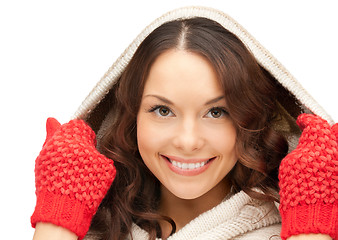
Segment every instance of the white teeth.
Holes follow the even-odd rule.
[[[210,160],[204,162],[194,163],[183,163],[170,160],[171,163],[176,167],[180,168],[184,170],[191,170],[202,167]]]

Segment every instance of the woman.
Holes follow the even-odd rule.
[[[57,228],[70,239],[82,238],[93,239],[156,239],[270,239],[280,234],[280,217],[274,202],[279,202],[278,171],[280,178],[281,196],[282,238],[301,238],[303,234],[318,233],[317,238],[330,239],[336,236],[337,195],[336,191],[337,157],[336,125],[332,128],[323,118],[333,123],[326,113],[294,80],[289,73],[236,23],[224,14],[213,10],[200,8],[185,8],[171,12],[158,19],[143,32],[112,67],[80,107],[74,118],[85,120],[90,126],[80,120],[74,120],[62,126],[51,118],[47,124],[47,137],[44,147],[36,161],[37,204],[32,219],[32,225],[37,227],[35,238],[39,239],[43,234],[54,235]],[[297,116],[308,109],[321,117],[301,114],[297,122],[304,131],[297,148],[289,154],[294,148],[301,132],[296,123]],[[95,131],[97,135],[99,153],[95,148]],[[317,182],[317,169],[324,185]]]

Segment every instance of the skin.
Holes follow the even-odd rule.
[[[67,229],[50,223],[46,223],[40,222],[36,224],[35,232],[33,238],[33,240],[74,240],[78,239],[78,238],[74,233]]]
[[[226,176],[235,164],[237,158],[234,148],[236,137],[236,132],[230,117],[220,109],[226,107],[226,103],[222,95],[216,76],[210,64],[202,57],[196,54],[177,50],[171,50],[158,57],[151,69],[145,87],[137,120],[138,142],[141,155],[145,163],[162,184],[161,194],[160,212],[170,217],[176,222],[178,230],[200,214],[219,204],[229,191],[230,186]],[[161,155],[179,157],[184,160],[212,158],[208,168],[201,173],[193,176],[181,175],[170,170],[166,159]],[[37,223],[33,240],[76,240],[77,236],[67,229],[48,223]],[[291,240],[327,240],[332,239],[328,235],[316,234],[303,234],[287,238]],[[168,236],[171,230],[170,225],[161,222],[164,237]],[[150,112],[149,109],[154,109],[154,105],[166,105]],[[214,107],[218,107],[219,109],[210,110]],[[212,103],[207,104],[212,99]]]
[[[221,87],[211,64],[205,59],[197,54],[179,50],[170,50],[160,55],[152,66],[146,82],[140,108],[137,119],[138,148],[144,162],[162,184],[160,210],[164,214],[173,218],[177,225],[178,230],[200,214],[219,204],[229,191],[229,181],[225,178],[237,161],[237,157],[235,149],[236,135],[236,130],[232,121],[226,110],[226,104]],[[168,160],[164,156],[184,162],[197,161],[196,159],[213,159],[206,170],[199,174],[192,176],[179,174],[171,170],[168,166]],[[161,106],[154,111],[155,106]]]

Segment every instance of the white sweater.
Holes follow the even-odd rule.
[[[254,200],[242,191],[225,200],[212,209],[202,214],[193,220],[188,224],[170,237],[167,240],[221,240],[230,239],[263,240],[274,240],[281,239],[280,237],[281,221],[278,209],[273,203],[267,203]],[[144,240],[148,239],[148,233],[135,224],[133,224],[132,232],[133,240]]]

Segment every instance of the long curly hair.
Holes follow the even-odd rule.
[[[111,121],[100,143],[103,154],[114,160],[117,171],[117,176],[93,219],[88,235],[94,236],[98,239],[109,239],[116,240],[125,239],[131,231],[133,223],[138,225],[149,233],[150,240],[162,235],[158,221],[168,221],[172,226],[172,232],[175,232],[175,224],[172,219],[158,214],[157,209],[160,198],[160,183],[149,170],[144,163],[138,151],[136,131],[136,120],[146,79],[153,62],[162,53],[171,49],[179,49],[196,53],[206,58],[213,66],[223,89],[230,116],[233,121],[237,131],[236,149],[238,161],[229,174],[234,191],[238,192],[242,190],[254,198],[266,201],[278,201],[278,168],[281,161],[288,151],[288,143],[284,133],[288,131],[297,131],[292,122],[285,120],[297,116],[301,110],[296,99],[286,90],[264,69],[257,62],[255,58],[246,47],[236,36],[214,21],[204,18],[194,18],[183,20],[178,20],[166,23],[154,30],[141,44],[118,81],[112,88],[101,105],[105,108],[114,110],[114,117]],[[94,111],[90,118],[98,118]],[[285,122],[288,122],[287,131],[285,129]],[[284,127],[277,128],[281,122]],[[287,112],[281,105],[287,106]]]

